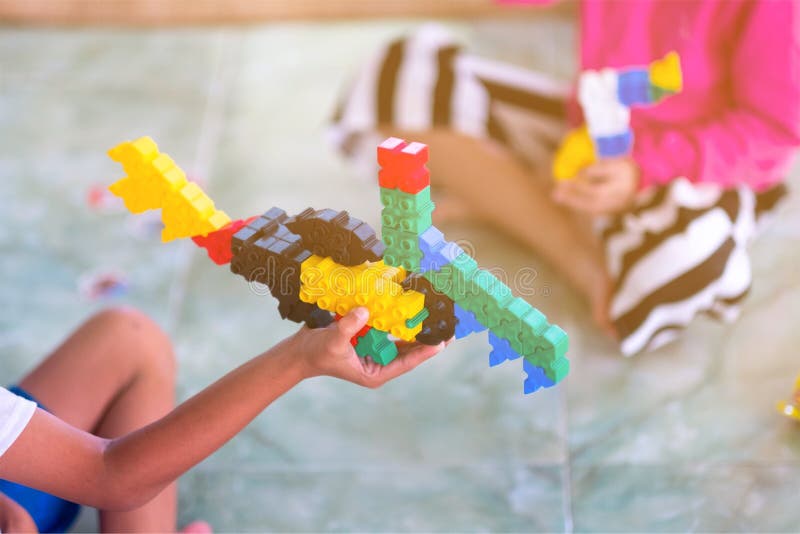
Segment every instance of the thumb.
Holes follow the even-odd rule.
[[[336,326],[341,336],[348,340],[349,340],[359,332],[365,325],[369,317],[369,310],[364,307],[357,307],[350,311],[350,312],[337,322]]]

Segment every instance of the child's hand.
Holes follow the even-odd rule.
[[[309,329],[304,327],[290,339],[293,352],[302,360],[303,376],[308,377],[324,375],[336,377],[369,388],[376,388],[393,379],[409,371],[441,351],[445,342],[433,347],[416,343],[407,343],[400,345],[398,357],[386,366],[381,366],[370,359],[360,360],[349,340],[366,324],[370,312],[365,308],[356,308],[340,320],[323,329]]]
[[[602,159],[584,168],[575,179],[560,182],[553,191],[553,199],[557,202],[573,209],[586,212],[595,215],[618,213],[631,207],[639,185],[639,167],[630,157]]]
[[[20,505],[0,492],[0,532],[19,533],[38,533],[37,528],[29,513]]]

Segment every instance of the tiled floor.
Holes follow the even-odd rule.
[[[518,365],[487,369],[485,341],[476,337],[458,342],[424,368],[375,392],[322,378],[305,383],[277,402],[236,439],[181,480],[181,519],[206,518],[220,531],[476,531],[642,531],[791,531],[800,529],[800,430],[773,412],[774,401],[788,395],[794,374],[799,371],[797,318],[800,313],[800,202],[795,195],[753,250],[756,284],[740,321],[730,328],[700,320],[679,343],[635,360],[623,360],[589,323],[588,312],[552,271],[510,241],[469,223],[448,228],[455,237],[471,237],[481,263],[513,269],[533,265],[550,296],[534,303],[571,334],[572,375],[559,387],[524,398]],[[104,304],[81,299],[76,281],[88,271],[114,268],[126,273],[131,287],[123,301],[140,307],[158,319],[175,339],[180,362],[180,395],[184,398],[295,329],[279,319],[272,298],[252,294],[247,286],[186,243],[166,245],[130,234],[134,222],[122,213],[100,213],[86,208],[86,192],[93,184],[108,183],[121,173],[103,153],[118,141],[149,133],[208,190],[219,206],[235,216],[254,214],[275,204],[292,212],[308,206],[344,208],[376,224],[379,202],[374,184],[338,158],[323,141],[323,128],[336,92],[353,68],[377,44],[416,25],[411,21],[386,23],[292,24],[260,27],[177,30],[0,30],[0,274],[0,375],[5,383],[15,380],[85,316]],[[526,24],[451,24],[451,29],[484,53],[532,65],[566,78],[574,67],[573,30],[568,23],[544,20]],[[93,529],[92,515],[84,514],[77,529]]]

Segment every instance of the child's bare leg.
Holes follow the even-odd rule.
[[[97,314],[85,323],[21,382],[20,386],[39,400],[58,417],[79,428],[107,438],[119,436],[142,427],[168,413],[174,406],[175,361],[169,339],[152,320],[135,310],[113,309]],[[176,489],[174,483],[144,507],[128,512],[100,511],[101,529],[106,532],[146,531],[174,532],[176,519]]]
[[[588,299],[597,322],[607,331],[610,327],[607,314],[609,283],[600,245],[589,226],[551,200],[547,181],[533,175],[509,152],[490,141],[480,140],[455,133],[451,130],[434,130],[426,132],[400,133],[385,129],[389,134],[426,143],[430,148],[430,166],[432,180],[444,186],[449,194],[463,201],[473,214],[500,228],[540,254],[566,276],[569,282]]]

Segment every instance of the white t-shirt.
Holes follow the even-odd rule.
[[[32,417],[37,407],[35,403],[12,393],[4,388],[0,388],[0,455],[1,457],[15,441],[25,428]]]

